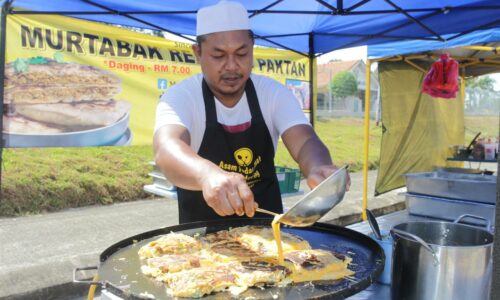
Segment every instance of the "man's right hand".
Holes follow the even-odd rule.
[[[251,189],[249,188],[243,175],[237,173],[223,171],[225,170],[217,169],[210,172],[206,172],[201,182],[202,186],[202,192],[205,200],[210,207],[220,216],[229,216],[235,214],[241,216],[245,214],[249,217],[253,217],[257,206]]]

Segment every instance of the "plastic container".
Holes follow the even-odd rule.
[[[391,235],[389,231],[382,230],[381,232],[383,240],[378,240],[372,232],[369,236],[379,244],[383,250],[385,255],[385,262],[384,269],[382,273],[378,279],[378,282],[383,284],[390,285],[391,283],[392,256],[393,250],[393,240]]]
[[[288,184],[285,171],[285,168],[281,167],[276,167],[276,173],[278,181],[280,192],[281,193],[283,194],[287,190]]]
[[[296,169],[291,169],[291,170],[288,174],[288,187],[289,193],[295,193],[299,191],[300,187],[301,174],[300,170]]]
[[[485,161],[486,160],[495,160],[495,154],[497,145],[493,143],[488,143],[490,144],[484,144]]]
[[[276,172],[278,181],[281,194],[290,193],[294,193],[298,192],[300,188],[300,184],[301,174],[299,169],[296,169],[276,166]]]

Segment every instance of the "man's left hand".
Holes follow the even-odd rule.
[[[339,169],[337,166],[333,165],[323,165],[321,166],[315,167],[311,170],[309,175],[307,178],[307,182],[308,186],[312,189],[318,185],[324,180]],[[349,190],[351,182],[350,178],[349,173],[347,173],[346,188],[347,192]]]

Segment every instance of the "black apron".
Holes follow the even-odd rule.
[[[278,213],[282,213],[283,209],[280,191],[274,165],[274,149],[272,140],[261,111],[255,89],[252,82],[249,78],[245,87],[245,91],[251,115],[251,126],[244,131],[235,133],[227,132],[217,120],[215,97],[203,79],[202,87],[206,116],[206,127],[198,155],[212,162],[227,171],[241,173],[245,178],[254,195],[254,199],[260,207]],[[195,191],[178,188],[179,224],[184,223],[222,219],[205,201],[201,191]],[[256,217],[269,217],[269,216],[256,213]],[[233,214],[232,218],[239,217]]]

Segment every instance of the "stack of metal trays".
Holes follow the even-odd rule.
[[[417,173],[405,174],[407,186],[406,202],[408,211],[410,214],[436,218],[444,220],[454,220],[464,214],[473,214],[484,218],[494,223],[496,196],[496,176],[487,175],[467,174],[444,172],[425,172],[423,173]],[[479,221],[471,221],[471,223],[482,223]]]
[[[488,175],[466,174],[446,172],[425,172],[423,173],[417,173],[405,174],[408,192],[414,194],[418,194],[439,197],[492,204],[496,204],[496,176]]]
[[[464,214],[468,214],[482,217],[489,221],[492,224],[494,224],[495,216],[495,205],[452,199],[434,197],[430,196],[418,195],[408,193],[405,195],[407,208],[410,214],[435,218],[442,220],[453,221]],[[467,219],[467,222],[480,225],[485,223],[474,219]]]
[[[153,166],[154,170],[147,175],[153,178],[153,184],[146,185],[142,188],[147,192],[159,196],[173,199],[177,199],[177,191],[176,186],[171,183],[162,173],[157,167],[154,161],[150,161],[149,164]]]
[[[449,167],[435,167],[434,166],[433,171],[438,172],[444,172],[457,173],[474,174],[489,175],[493,175],[493,171],[477,169],[469,168]]]

